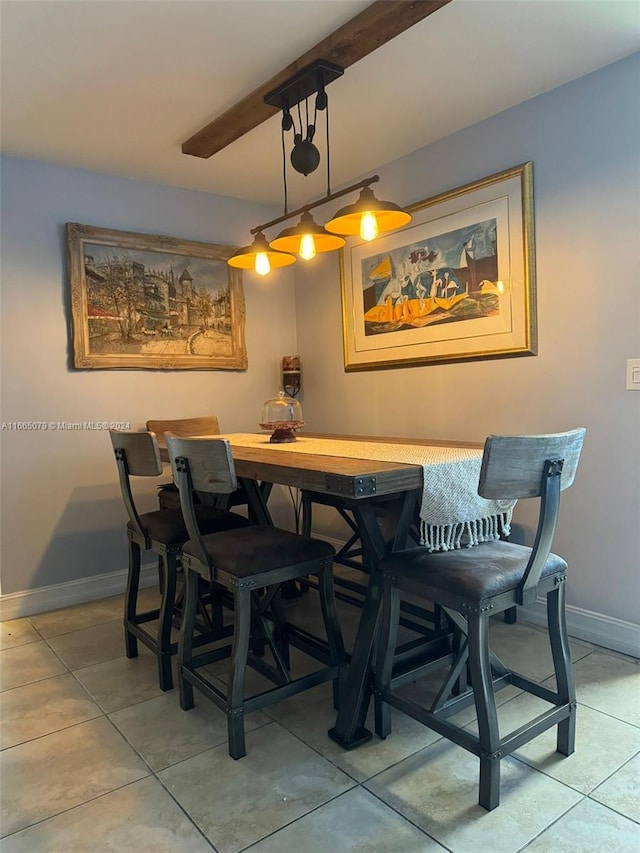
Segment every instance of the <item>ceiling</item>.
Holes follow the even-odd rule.
[[[279,116],[275,116],[207,160],[181,154],[182,142],[370,4],[366,0],[75,0],[1,0],[1,131],[2,152],[113,174],[277,204],[282,203],[282,167]],[[640,50],[640,4],[635,0],[455,0],[352,66],[328,87],[331,139],[332,187],[352,181],[384,164],[537,95]],[[325,193],[324,126],[320,120],[317,141],[324,163],[308,178],[289,172],[290,203],[297,204]]]

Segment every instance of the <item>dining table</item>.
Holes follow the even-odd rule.
[[[382,601],[382,578],[375,565],[387,553],[406,547],[411,531],[414,538],[417,507],[422,521],[420,542],[431,550],[460,547],[508,532],[511,508],[490,506],[486,512],[476,492],[483,445],[475,442],[305,432],[290,443],[271,443],[269,434],[233,433],[214,436],[229,441],[237,476],[248,497],[252,518],[259,524],[272,524],[265,490],[260,487],[261,483],[279,484],[315,494],[330,496],[335,505],[347,507],[354,519],[371,565],[358,627],[340,700],[335,724],[327,734],[345,749],[351,749],[369,740],[372,736],[365,724],[371,693],[371,664]],[[168,462],[167,448],[160,443],[162,458]],[[433,653],[442,652],[442,643],[434,645]]]

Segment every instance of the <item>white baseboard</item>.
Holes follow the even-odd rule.
[[[126,589],[127,569],[44,587],[28,591],[9,594],[0,596],[0,621],[15,619],[123,593]],[[141,568],[140,585],[141,589],[158,583],[157,561],[143,563]]]
[[[640,659],[640,625],[621,620],[598,613],[567,605],[566,610],[566,617],[567,629],[569,636],[589,642],[602,647],[635,657]],[[524,608],[518,608],[518,619],[536,624],[547,625],[546,603],[544,599],[538,599],[534,604]]]

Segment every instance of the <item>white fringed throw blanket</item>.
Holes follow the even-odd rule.
[[[268,447],[284,453],[292,452],[421,465],[423,469],[423,492],[420,512],[421,526],[421,543],[431,551],[443,551],[463,547],[468,547],[508,535],[515,501],[493,501],[482,498],[477,491],[483,451],[477,449],[428,445],[403,444],[335,439],[326,439],[298,436],[296,443],[270,444],[268,436],[253,434],[234,434],[223,436],[237,446],[254,447]]]

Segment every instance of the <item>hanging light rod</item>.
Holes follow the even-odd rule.
[[[370,185],[379,181],[379,176],[375,175],[348,187],[338,191],[333,192],[314,202],[302,206],[292,211],[282,215],[250,230],[251,235],[256,234],[296,216],[302,214],[306,213],[315,208],[360,189],[368,188]]]

